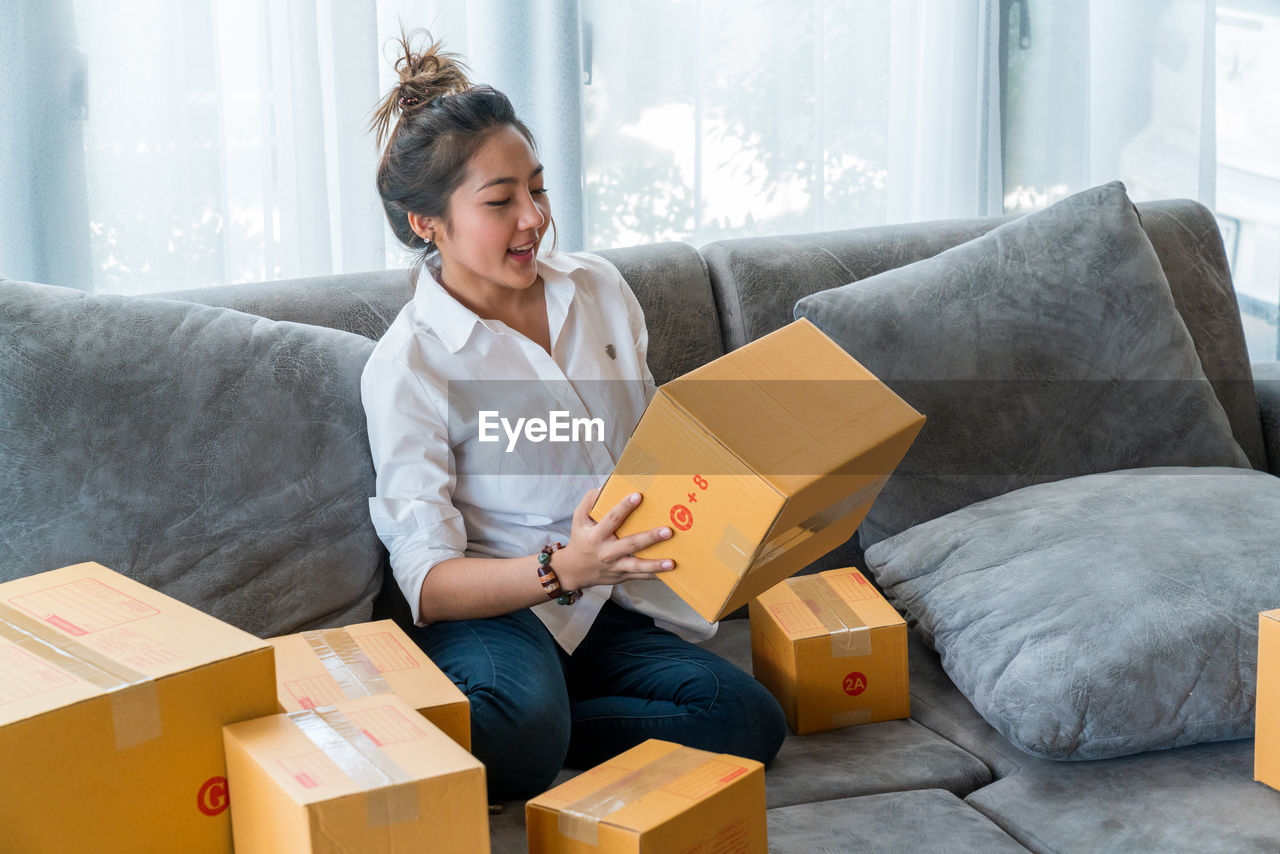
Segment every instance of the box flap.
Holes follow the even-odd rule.
[[[88,698],[124,689],[229,658],[270,648],[264,641],[96,563],[84,563],[0,584],[0,726]]]
[[[740,459],[782,493],[792,495],[829,472],[840,471],[888,475],[900,460],[891,454],[871,453],[889,435],[922,423],[924,418],[807,320],[799,320],[662,386],[662,391],[708,431],[733,448]]]
[[[833,629],[824,618],[823,598],[835,598],[849,610],[860,623],[871,629],[905,624],[903,618],[856,568],[846,568],[787,579],[758,596],[760,605],[790,639],[796,640],[813,637],[826,637]],[[824,588],[815,594],[808,586],[816,584]]]
[[[553,810],[561,814],[560,829],[563,835],[595,845],[596,822],[640,834],[650,830],[693,808],[701,801],[754,771],[762,771],[763,765],[752,760],[726,754],[714,754],[655,739],[651,739],[528,801],[529,807]]]

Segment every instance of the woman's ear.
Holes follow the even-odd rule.
[[[437,224],[435,218],[416,213],[410,212],[407,215],[408,222],[412,230],[420,237],[430,242],[434,242],[435,231]]]

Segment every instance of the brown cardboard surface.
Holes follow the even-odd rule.
[[[1255,724],[1255,779],[1280,791],[1280,609],[1259,613],[1259,643],[1257,665]]]
[[[646,496],[618,530],[619,537],[661,526],[673,527],[673,538],[636,553],[645,558],[673,558],[678,568],[657,576],[707,620],[716,620],[850,538],[924,423],[924,419],[807,320],[799,320],[662,386],[647,409],[590,514],[597,520],[632,491]]]
[[[750,605],[753,673],[778,699],[794,732],[804,734],[858,724],[905,718],[910,714],[905,621],[856,569],[847,568],[786,580],[757,597]]]
[[[274,710],[274,659],[269,644],[100,565],[86,563],[0,584],[0,752],[7,767],[21,769],[21,774],[0,774],[0,819],[4,851],[165,851],[179,838],[185,852],[230,852],[231,840],[221,729],[224,724],[259,716]]]
[[[595,854],[628,854],[653,851],[709,850],[729,852],[766,852],[767,844],[763,766],[758,762],[725,754],[713,754],[658,740],[649,740],[527,802],[526,823],[530,854],[545,852]]]
[[[475,852],[488,850],[488,812],[483,765],[395,694],[381,694],[287,714],[272,715],[224,728],[229,781],[236,798],[231,811],[238,854],[309,852],[394,852],[419,850],[428,838],[432,852]]]
[[[465,696],[450,680],[393,621],[386,620],[267,639],[275,647],[279,711],[291,712],[382,693],[395,693],[462,746],[470,750],[469,704]]]

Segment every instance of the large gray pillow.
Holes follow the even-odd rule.
[[[366,620],[380,585],[378,542],[366,509],[374,477],[359,390],[360,371],[375,344],[361,336],[307,325],[275,322],[231,310],[163,300],[88,295],[62,288],[0,280],[0,582],[83,561],[94,560],[260,636]]]
[[[1280,606],[1280,481],[1265,473],[1232,468],[1156,468],[1092,475],[1033,486],[974,504],[876,544],[866,552],[868,566],[890,599],[938,652],[951,679],[989,723],[1026,752],[1053,759],[1093,759],[1252,735],[1254,708],[1258,612]]]
[[[861,531],[864,546],[971,503],[1035,483],[1077,475],[1146,466],[1249,465],[1203,370],[1157,257],[1121,184],[1117,182],[1076,194],[1044,210],[1003,224],[982,236],[934,257],[799,300],[794,315],[808,318],[929,419],[864,522]]]

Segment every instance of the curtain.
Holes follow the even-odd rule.
[[[0,214],[0,274],[16,279],[48,282],[81,289],[92,288],[85,164],[82,135],[85,91],[84,57],[78,49],[70,0],[6,0],[0,6],[0,52],[6,67],[0,74]]]
[[[371,181],[376,157],[365,125],[377,94],[377,25],[371,6],[324,0],[189,0],[179,3],[151,0],[111,3],[77,0],[75,21],[88,59],[89,96],[84,138],[94,283],[97,290],[130,293],[378,268],[385,264],[381,212]]]
[[[727,237],[798,232],[985,213],[1000,196],[998,121],[998,77],[991,73],[994,58],[989,0],[658,0],[644,3],[583,0],[583,18],[591,49],[585,86],[587,227],[589,245],[601,247],[668,239],[698,244]]]

